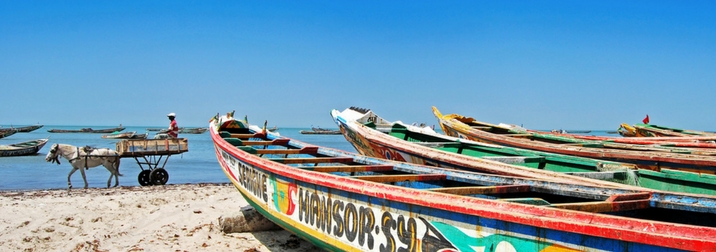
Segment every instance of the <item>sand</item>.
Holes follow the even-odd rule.
[[[5,191],[0,193],[0,251],[318,251],[316,247],[282,229],[258,232],[224,233],[220,227],[220,220],[241,216],[241,208],[249,205],[231,184],[184,184],[162,186],[72,189],[69,194],[67,190]]]

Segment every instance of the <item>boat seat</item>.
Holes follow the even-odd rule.
[[[620,180],[625,178],[627,175],[627,171],[605,171],[603,172],[569,172],[565,173],[565,174],[578,176],[588,178],[603,180],[612,180],[616,179]]]
[[[545,162],[545,157],[541,156],[486,156],[481,158],[500,162],[508,164],[515,164],[536,163],[541,163]]]
[[[316,164],[323,163],[343,163],[348,164],[353,163],[354,159],[351,157],[311,157],[307,158],[270,158],[270,160],[280,163],[287,164],[303,164],[312,163]]]
[[[257,149],[257,154],[261,155],[268,154],[280,154],[278,155],[284,154],[288,155],[289,154],[316,154],[318,150],[318,147],[302,147],[304,148],[296,149]]]
[[[531,191],[530,186],[528,185],[504,185],[500,186],[477,186],[455,187],[450,187],[434,188],[428,189],[429,191],[445,193],[461,195],[477,195],[492,194],[515,193],[522,193]]]
[[[598,213],[609,212],[627,211],[651,208],[650,201],[651,194],[647,192],[642,193],[624,194],[611,195],[606,201],[592,202],[566,203],[554,204],[550,205],[556,208]]]
[[[297,168],[319,172],[376,172],[393,171],[395,166],[389,165],[339,165],[337,166],[298,166]]]
[[[388,183],[410,181],[412,182],[417,181],[424,181],[445,180],[448,176],[444,174],[407,174],[403,175],[374,175],[352,176],[352,178],[382,183]]]

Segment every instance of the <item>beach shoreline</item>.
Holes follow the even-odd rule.
[[[319,249],[285,230],[236,233],[223,233],[220,227],[220,219],[242,215],[241,209],[250,206],[231,183],[199,183],[194,184],[173,184],[157,186],[124,186],[108,188],[30,190],[10,190],[0,191],[0,205],[3,213],[0,217],[0,250],[5,251],[279,251],[314,251]]]

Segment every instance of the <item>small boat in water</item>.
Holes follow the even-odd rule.
[[[0,139],[13,135],[16,133],[17,133],[17,131],[13,129],[9,130],[3,131],[0,131]]]
[[[691,195],[657,191],[591,186],[547,180],[496,175],[412,164],[364,156],[340,150],[323,147],[276,135],[268,131],[229,116],[218,116],[210,121],[210,132],[219,166],[249,204],[270,220],[300,237],[328,251],[397,251],[401,248],[411,251],[524,251],[702,251],[716,249],[716,198],[703,195]]]
[[[148,135],[148,133],[144,133],[142,134],[135,134],[130,138],[133,139],[147,139]]]
[[[114,128],[100,129],[84,128],[77,130],[57,129],[52,129],[48,130],[48,132],[53,133],[103,133],[107,134],[115,132],[120,132],[126,129],[120,125],[119,127]]]
[[[339,135],[341,134],[340,130],[324,129],[325,128],[316,127],[312,127],[311,130],[300,130],[299,132],[302,134],[313,134],[332,135]]]
[[[201,134],[207,131],[209,129],[207,128],[180,128],[179,133],[182,134]]]
[[[39,139],[17,143],[6,145],[0,145],[0,156],[6,157],[7,156],[18,156],[31,155],[36,154],[39,150],[43,148],[46,143],[47,143],[48,139]]]
[[[38,129],[43,127],[45,125],[32,125],[30,126],[15,127],[5,128],[0,128],[0,132],[8,131],[13,130],[20,133],[26,133],[31,132]]]
[[[131,131],[129,132],[114,132],[111,134],[102,135],[101,137],[105,139],[132,139],[136,133],[136,131]]]

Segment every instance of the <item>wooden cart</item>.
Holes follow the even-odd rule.
[[[143,186],[154,185],[163,185],[167,183],[169,176],[165,168],[164,168],[170,156],[176,154],[180,154],[188,151],[188,142],[186,138],[180,138],[176,139],[129,139],[120,141],[116,143],[116,151],[123,157],[131,157],[135,159],[142,170],[138,176],[138,183]]]

